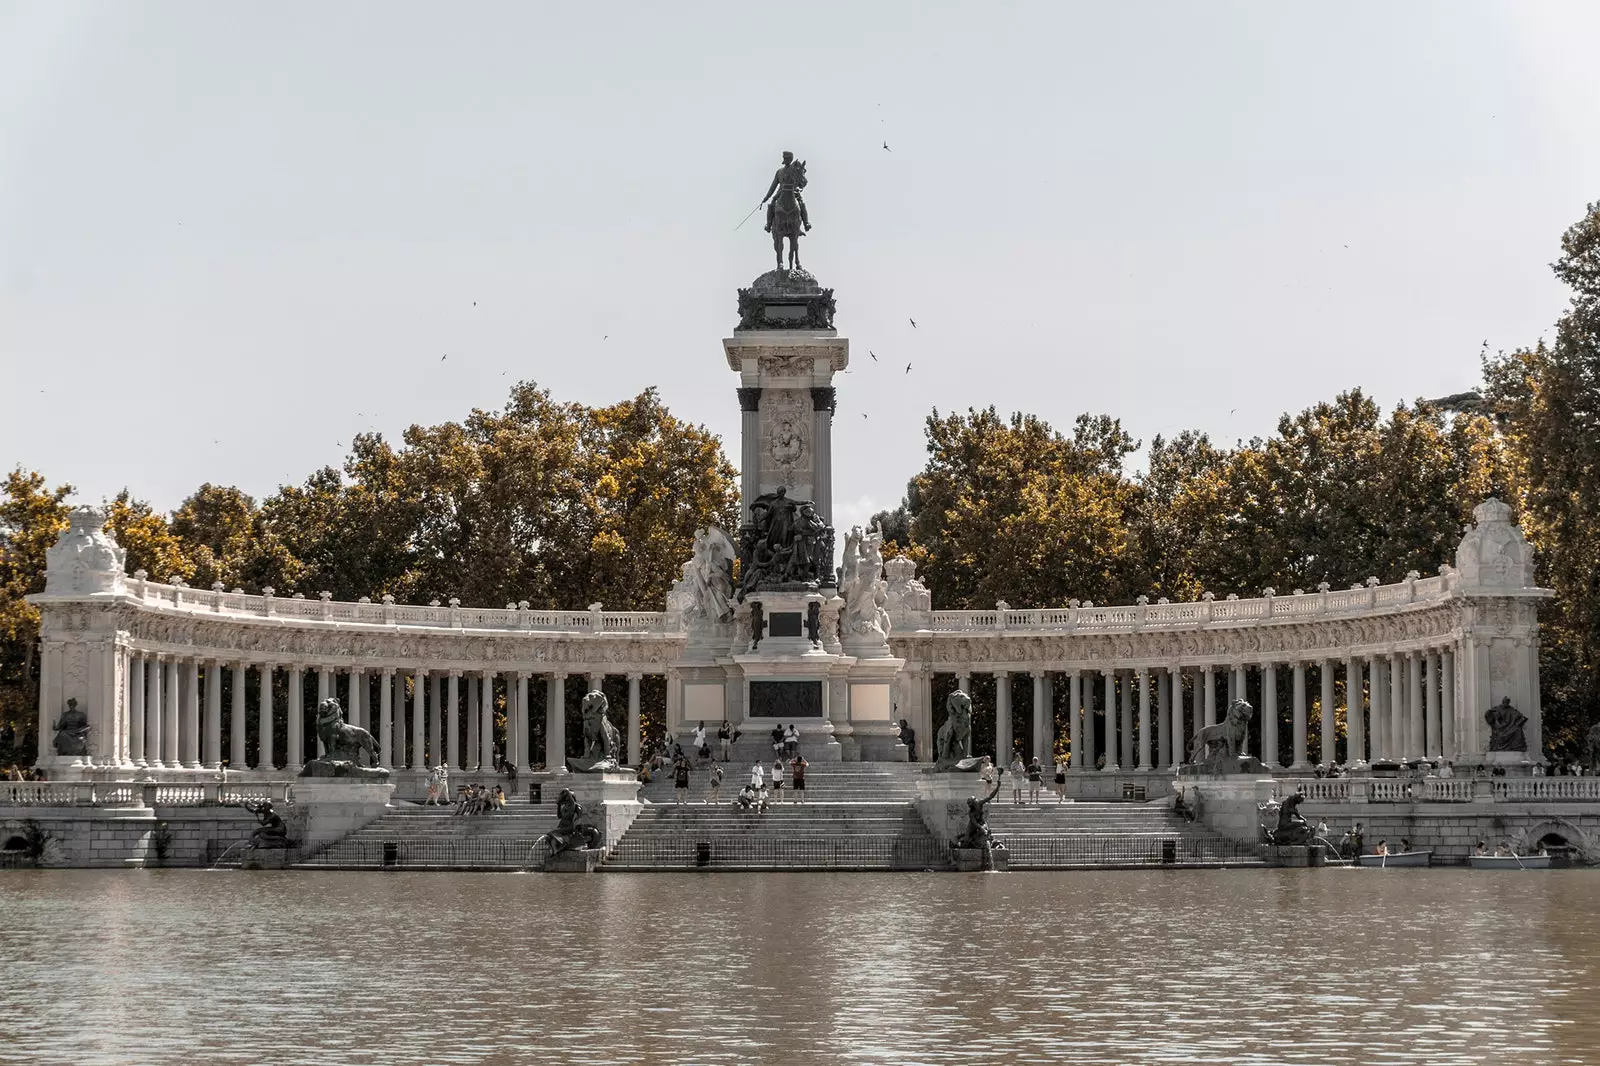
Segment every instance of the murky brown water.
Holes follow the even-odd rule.
[[[1600,874],[1578,871],[1253,871],[960,875],[533,875],[20,871],[0,873],[0,1063],[450,1063],[1187,1063],[1600,1062]]]

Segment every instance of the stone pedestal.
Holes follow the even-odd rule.
[[[595,774],[573,773],[561,775],[558,780],[545,785],[543,800],[553,806],[561,787],[570,788],[583,810],[580,821],[601,829],[601,849],[608,849],[620,839],[643,806],[638,799],[639,783],[632,772],[608,772]]]
[[[603,861],[605,853],[604,849],[572,849],[551,857],[544,863],[544,873],[574,873],[585,874],[595,872]]]
[[[1217,833],[1242,842],[1257,843],[1261,837],[1260,807],[1271,801],[1274,784],[1273,779],[1247,775],[1202,775],[1179,776],[1174,786],[1186,805],[1197,812],[1197,819]]]
[[[1261,846],[1262,857],[1267,866],[1297,868],[1321,867],[1325,865],[1326,849],[1320,846],[1302,845],[1277,845],[1267,844]]]
[[[385,812],[395,787],[389,781],[340,778],[300,778],[293,785],[294,815],[303,819],[297,842],[301,855],[308,856],[364,826]]]
[[[919,775],[917,808],[924,823],[935,839],[949,843],[966,830],[968,819],[967,799],[982,798],[985,793],[984,784],[977,772],[947,772],[930,770]]]

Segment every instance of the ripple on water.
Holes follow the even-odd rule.
[[[1025,1063],[1546,1063],[1600,1060],[1600,1023],[1591,1018],[1600,945],[1599,881],[1587,870],[1508,875],[1425,869],[1377,876],[1304,871],[1116,872],[967,877],[944,875],[660,875],[575,877],[399,874],[11,871],[0,877],[0,944],[8,968],[0,989],[0,1042],[6,1062],[145,1063],[515,1063],[552,1048],[554,1060],[583,1064],[768,1062],[965,1063],[980,1059]]]

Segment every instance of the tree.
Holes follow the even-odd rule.
[[[39,611],[24,600],[24,596],[43,591],[46,553],[67,526],[69,508],[66,501],[74,489],[66,483],[50,489],[43,475],[17,468],[6,477],[0,501],[0,766],[32,761],[37,749],[38,678],[36,654],[40,623]]]

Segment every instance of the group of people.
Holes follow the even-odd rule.
[[[1013,805],[1040,805],[1047,770],[1037,756],[1025,761],[1018,750],[1007,770]],[[1051,791],[1056,795],[1058,804],[1066,802],[1067,761],[1065,756],[1057,756],[1050,774]],[[983,755],[979,772],[985,791],[992,791],[1000,772],[990,757]]]
[[[765,810],[771,803],[782,803],[786,784],[796,803],[805,803],[808,761],[797,753],[790,759],[780,753],[769,767],[760,760],[752,764],[748,778],[731,802],[740,809]],[[681,806],[689,802],[692,767],[688,759],[680,757],[672,763],[675,804]],[[722,803],[722,790],[725,774],[722,764],[713,763],[709,770],[708,785],[705,801],[708,805]]]
[[[507,805],[507,795],[500,785],[496,785],[491,789],[481,784],[462,784],[458,791],[453,814],[459,816],[486,814],[504,809]]]

